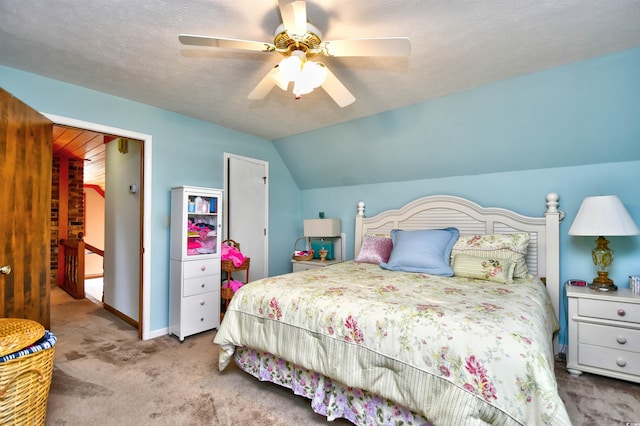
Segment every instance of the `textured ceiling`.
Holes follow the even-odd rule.
[[[277,53],[256,53],[182,46],[177,34],[184,33],[272,42],[274,30],[280,22],[276,0],[120,0],[100,1],[66,0],[1,0],[0,5],[0,64],[184,114],[268,139],[275,139],[405,106],[491,82],[640,46],[640,0],[495,0],[491,1],[435,0],[403,0],[307,1],[308,20],[324,31],[324,40],[366,37],[405,36],[411,40],[412,50],[409,58],[322,58],[325,63],[356,97],[356,103],[340,109],[321,88],[297,101],[276,86],[263,101],[248,101],[247,94],[280,59]]]

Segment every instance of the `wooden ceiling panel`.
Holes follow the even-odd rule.
[[[102,160],[104,163],[105,153],[105,145],[106,144],[102,143],[98,145],[86,150],[81,158],[94,162]]]
[[[65,157],[85,160],[84,167],[84,183],[88,185],[95,185],[100,187],[104,192],[105,186],[105,142],[115,139],[113,136],[75,128],[56,125],[54,125],[53,132],[53,156]]]
[[[70,145],[69,151],[74,157],[79,158],[86,158],[87,154],[93,150],[100,147],[101,147],[104,152],[104,135],[96,133],[87,131],[84,131],[75,138]]]

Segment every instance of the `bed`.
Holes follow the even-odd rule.
[[[213,342],[221,346],[219,368],[223,371],[231,361],[260,380],[274,382],[310,399],[313,410],[329,419],[344,418],[358,425],[389,424],[420,425],[501,424],[508,425],[571,424],[557,389],[554,372],[554,333],[558,330],[559,282],[559,227],[563,214],[558,208],[558,195],[547,195],[545,212],[541,217],[527,217],[502,208],[482,207],[472,201],[452,196],[428,196],[398,208],[367,218],[364,203],[358,203],[355,225],[355,259],[330,266],[258,280],[241,288],[234,296]],[[415,266],[415,254],[430,258],[429,264]]]

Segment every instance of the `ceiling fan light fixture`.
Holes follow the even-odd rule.
[[[287,81],[295,81],[298,75],[300,74],[303,63],[305,53],[297,50],[292,52],[291,56],[286,57],[280,61],[279,66],[281,74],[283,79]],[[298,54],[296,54],[297,52],[301,53],[302,57]]]
[[[262,100],[276,85],[286,92],[293,81],[293,92],[297,98],[321,86],[326,93],[341,107],[348,106],[356,100],[353,95],[328,67],[319,62],[314,62],[310,60],[319,55],[330,57],[365,57],[369,56],[408,57],[411,51],[410,41],[405,37],[385,37],[363,38],[323,41],[322,32],[307,20],[306,0],[276,0],[282,22],[275,30],[273,43],[252,41],[219,37],[203,36],[184,34],[178,35],[181,44],[257,52],[274,52],[284,56],[282,60],[265,75],[246,98],[253,100]]]
[[[299,78],[305,85],[308,85],[314,89],[318,87],[323,83],[325,79],[327,74],[326,69],[323,64],[309,61],[306,61],[303,65]]]
[[[288,82],[294,81],[293,94],[298,98],[302,95],[310,93],[324,82],[327,74],[327,70],[323,64],[310,61],[307,60],[304,52],[300,50],[294,50],[290,56],[283,59],[278,66],[280,70],[279,76],[280,82],[276,81],[276,84],[284,90],[288,87]]]

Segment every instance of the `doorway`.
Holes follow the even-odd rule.
[[[67,126],[120,137],[140,141],[143,148],[141,153],[142,175],[139,184],[139,194],[142,198],[141,203],[140,223],[139,224],[141,236],[140,259],[139,265],[140,277],[140,282],[138,306],[138,333],[140,338],[144,340],[152,338],[150,327],[150,262],[151,256],[150,231],[151,191],[151,174],[152,140],[151,135],[144,134],[127,130],[50,114],[42,113],[56,125]]]
[[[89,276],[103,276],[103,295],[95,299],[102,300],[103,308],[138,329],[140,321],[140,304],[141,210],[140,193],[137,189],[141,181],[142,161],[142,142],[77,128],[57,125],[53,129],[53,151],[58,178],[51,197],[59,207],[57,211],[57,224],[52,240],[52,245],[57,246],[59,238],[67,240],[63,245],[64,255],[53,252],[58,266],[57,285],[76,298],[85,298],[88,285],[93,289],[95,281],[84,281]]]
[[[248,281],[254,281],[268,276],[268,245],[269,241],[268,224],[269,162],[231,154],[224,153],[224,182],[225,190],[224,215],[225,221],[224,232],[226,237],[235,241],[240,244],[242,253],[251,259],[251,265]]]
[[[85,279],[85,297],[94,303],[101,305],[103,304],[103,277],[93,277]]]

